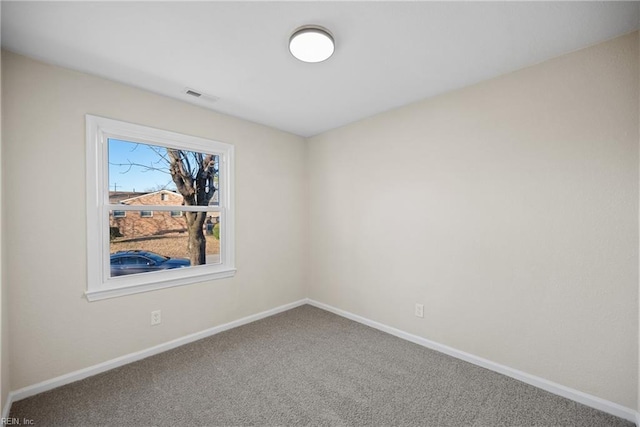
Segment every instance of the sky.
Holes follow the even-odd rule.
[[[170,190],[175,190],[176,188],[167,169],[167,165],[153,149],[166,153],[164,147],[153,146],[129,142],[110,138],[108,142],[109,158],[109,191],[156,191],[164,187]],[[130,166],[130,162],[136,164]]]

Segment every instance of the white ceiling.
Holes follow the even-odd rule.
[[[59,65],[98,75],[304,136],[310,136],[421,99],[459,88],[627,33],[639,28],[640,2],[235,2],[2,2],[2,46],[6,49]],[[292,31],[303,24],[318,24],[331,30],[336,40],[336,52],[327,62],[312,64],[298,62],[288,53],[287,42]],[[215,102],[198,100],[182,93],[186,86],[221,98]]]

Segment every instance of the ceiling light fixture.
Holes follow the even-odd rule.
[[[331,57],[335,50],[335,46],[333,37],[329,31],[323,27],[312,25],[308,25],[296,29],[291,36],[289,42],[289,49],[292,55],[299,60],[305,62],[314,63],[321,62]]]

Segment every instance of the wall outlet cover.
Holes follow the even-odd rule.
[[[151,312],[151,325],[157,325],[161,323],[161,312],[160,310],[156,310]]]

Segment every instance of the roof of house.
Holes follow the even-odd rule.
[[[126,198],[119,200],[119,203],[125,203],[137,198],[146,197],[161,193],[174,195],[182,199],[182,195],[179,194],[173,191],[167,190],[161,190],[157,191],[144,193],[138,193],[140,194],[132,193],[134,194],[132,197]]]
[[[109,202],[112,204],[117,204],[129,199],[139,197],[150,193],[146,192],[131,192],[113,191],[109,191]]]
[[[182,199],[182,195],[174,191],[168,190],[161,190],[153,192],[127,192],[109,191],[109,202],[112,204],[126,204],[131,200],[156,194],[161,193],[169,194],[177,196]],[[218,191],[216,191],[213,197],[209,203],[210,206],[218,206]]]

